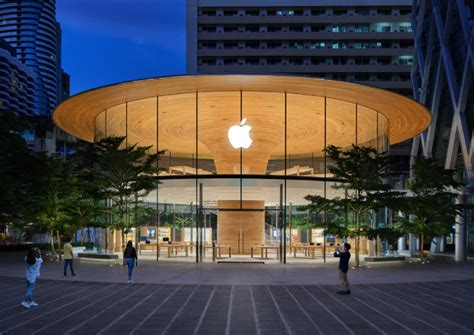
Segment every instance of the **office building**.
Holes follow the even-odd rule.
[[[16,50],[16,57],[36,74],[35,82],[34,113],[39,116],[48,116],[56,106],[62,98],[61,81],[61,31],[60,26],[56,19],[56,0],[34,1],[1,1],[0,3],[0,36]]]
[[[468,184],[465,194],[457,200],[461,202],[472,203],[474,194],[472,187],[473,176],[474,106],[474,82],[473,78],[474,66],[474,1],[424,1],[414,0],[413,25],[415,36],[415,53],[412,73],[414,98],[431,110],[433,121],[428,130],[413,140],[412,156],[421,154],[439,160],[447,169],[459,168],[463,171],[464,179]],[[474,228],[471,211],[466,211],[466,215],[458,219],[463,225],[456,224],[446,243],[456,245],[456,257],[464,260],[467,250],[474,253]]]
[[[413,37],[411,25],[411,0],[329,0],[325,1],[305,0],[264,0],[260,1],[242,0],[187,0],[187,73],[288,73],[354,82],[390,90],[411,97],[410,69],[413,59]]]
[[[19,61],[16,57],[16,50],[0,38],[0,111],[10,111],[23,116],[30,116],[34,115],[34,84],[36,76],[33,71]]]

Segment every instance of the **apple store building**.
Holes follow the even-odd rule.
[[[330,144],[346,149],[354,145],[374,147],[380,153],[388,153],[389,145],[409,139],[423,131],[432,120],[425,108],[409,98],[376,88],[344,82],[296,76],[223,74],[219,75],[196,75],[154,78],[121,83],[90,90],[71,97],[58,106],[53,115],[54,123],[67,133],[85,141],[94,142],[110,136],[124,136],[127,143],[150,147],[150,152],[163,151],[159,162],[158,187],[146,196],[143,204],[156,210],[146,223],[127,232],[127,239],[134,240],[141,254],[160,259],[173,259],[192,262],[247,260],[286,262],[320,257],[322,243],[334,243],[336,237],[325,235],[317,228],[322,219],[337,219],[301,210],[301,206],[306,204],[305,195],[320,195],[327,197],[345,196],[332,186],[342,181],[333,178],[328,169],[330,163],[323,149]],[[112,251],[119,251],[121,235],[108,228],[102,235],[103,247]]]

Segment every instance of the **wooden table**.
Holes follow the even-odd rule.
[[[185,243],[178,243],[174,244],[169,244],[167,245],[168,251],[168,258],[170,258],[174,250],[174,255],[177,255],[179,249],[184,249],[186,258],[188,255],[189,257],[189,249],[193,247],[189,244]]]
[[[251,246],[251,258],[253,258],[254,254],[254,249],[260,248],[260,252],[262,260],[264,258],[268,258],[268,251],[269,249],[273,249],[276,250],[276,258],[279,259],[279,253],[280,247],[276,245],[253,245],[255,246]],[[264,256],[264,251],[265,253],[265,257]]]
[[[142,250],[147,250],[156,251],[157,245],[156,243],[148,243],[146,244],[140,244],[139,248],[139,252],[140,256],[142,254]],[[160,248],[159,245],[158,248]]]
[[[322,246],[318,245],[312,245],[304,244],[300,245],[291,245],[289,248],[291,253],[292,251],[295,258],[298,251],[303,251],[305,257],[310,256],[314,259],[315,257],[315,251],[317,250],[321,250],[322,252]]]
[[[228,258],[231,258],[232,253],[231,252],[231,245],[227,244],[216,244],[215,247],[217,250],[217,258],[222,258],[222,249],[228,249]],[[206,244],[204,247],[205,250],[212,249],[210,250],[214,250],[214,247],[210,244]]]

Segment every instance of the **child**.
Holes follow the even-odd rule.
[[[41,257],[41,253],[38,248],[30,249],[25,259],[26,267],[26,279],[27,287],[25,300],[20,304],[26,308],[35,307],[39,305],[35,302],[34,302],[32,297],[33,291],[35,287],[37,278],[40,276],[40,268],[43,261]]]

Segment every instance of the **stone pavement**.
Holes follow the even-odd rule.
[[[316,284],[325,285],[336,284],[338,280],[337,267],[337,259],[330,257],[326,265],[320,260],[297,264],[215,264],[209,263],[197,265],[191,261],[185,262],[174,262],[146,260],[139,258],[139,265],[134,272],[134,279],[137,283],[152,284],[167,284],[198,285],[202,284],[223,285],[308,285]],[[414,262],[388,262],[384,264],[364,264],[359,270],[350,270],[349,277],[353,284],[392,283],[458,280],[474,279],[474,262],[459,264],[437,261],[433,261],[427,265]],[[78,276],[65,279],[82,281],[120,283],[126,282],[127,272],[120,262],[98,261],[80,261],[76,259],[74,265]],[[19,253],[0,253],[0,276],[19,277],[24,278],[24,252]],[[55,261],[50,262],[46,260],[41,269],[41,279],[62,279],[62,263]]]
[[[8,277],[0,277],[0,334],[7,334],[330,334],[474,334],[474,293],[472,289],[473,280],[457,280],[446,282],[371,284],[353,285],[351,296],[335,295],[336,285],[204,285],[156,284],[132,284],[40,279],[34,297],[40,306],[28,310],[19,305],[25,286],[23,279]]]
[[[351,296],[335,295],[337,281],[336,264],[332,258],[327,265],[320,262],[294,265],[224,264],[203,264],[163,262],[140,260],[140,265],[134,273],[135,284],[126,284],[126,270],[118,264],[103,262],[79,262],[75,264],[77,277],[62,277],[62,264],[58,262],[45,262],[33,297],[41,306],[26,311],[20,304],[25,290],[23,253],[1,253],[0,258],[0,334],[218,334],[332,334],[336,333],[359,334],[474,334],[474,262],[459,264],[435,261],[424,265],[414,262],[379,264],[350,270],[349,277],[353,285]]]

